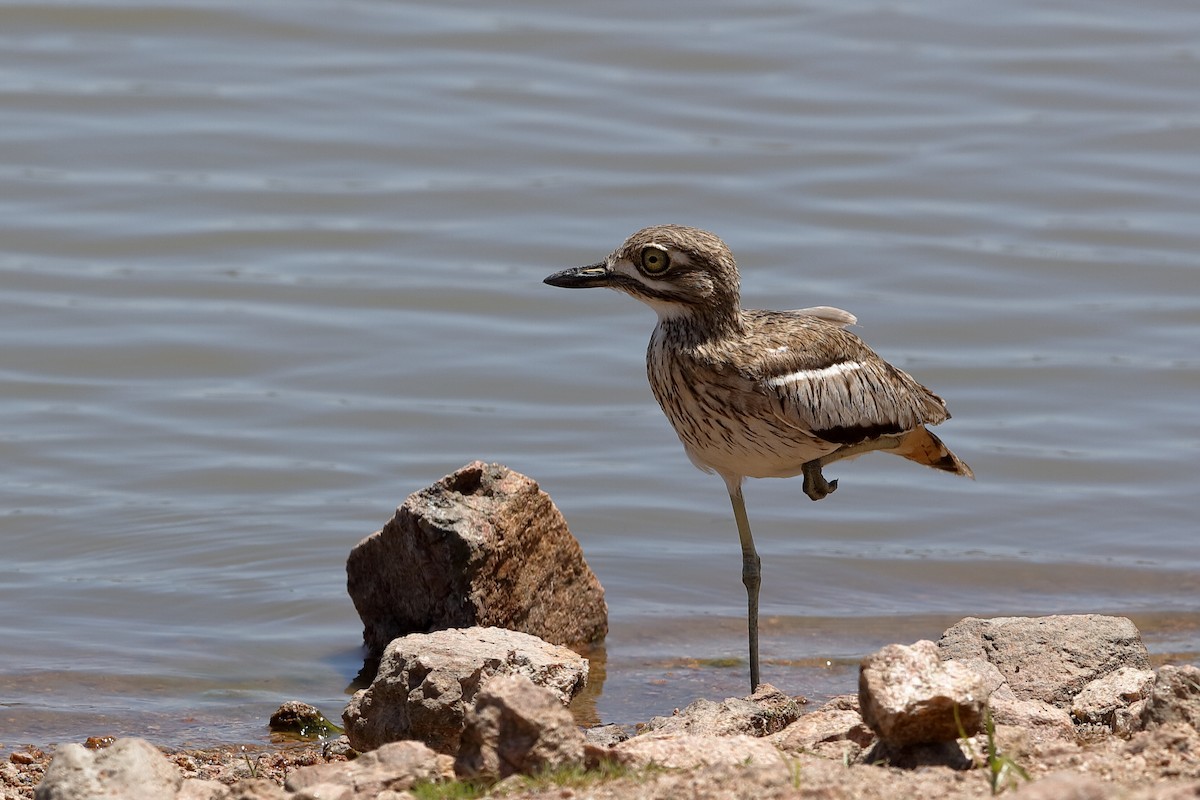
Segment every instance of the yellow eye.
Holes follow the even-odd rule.
[[[647,246],[641,251],[641,266],[643,271],[648,274],[653,275],[661,274],[669,268],[670,264],[669,256],[665,251],[655,247]]]

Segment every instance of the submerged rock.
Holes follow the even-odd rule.
[[[315,707],[309,704],[294,700],[285,702],[270,716],[269,727],[273,733],[287,734],[304,739],[316,739],[326,737],[342,731],[340,727],[331,722]]]

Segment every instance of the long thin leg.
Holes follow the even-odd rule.
[[[756,551],[748,521],[741,486],[730,487],[730,496],[742,550],[743,560],[742,579],[747,591],[750,674],[751,694],[756,690],[760,682],[759,659],[758,616],[759,593],[761,582],[761,560]]]

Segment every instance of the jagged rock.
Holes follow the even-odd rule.
[[[1036,618],[1013,617],[992,619],[966,618],[944,632],[938,645],[942,658],[960,660],[982,672],[982,664],[989,663],[996,666],[1017,700],[1040,700],[1064,709],[1070,708],[1074,698],[1087,684],[1124,666],[1143,670],[1149,668],[1148,653],[1135,626],[1129,619],[1099,615],[1059,615]]]
[[[89,800],[96,798],[119,798],[123,800],[161,800],[175,797],[183,781],[181,774],[158,749],[145,740],[134,738],[121,738],[106,748],[93,751],[77,744],[65,744],[58,749],[34,795],[35,800]]]
[[[880,738],[892,747],[952,741],[963,735],[973,735],[981,729],[983,709],[987,699],[986,688],[983,678],[965,665],[939,659],[937,646],[931,641],[921,640],[911,646],[889,645],[863,660],[860,668],[859,699],[863,720]]]
[[[1141,717],[1155,683],[1155,673],[1149,670],[1122,667],[1089,683],[1075,696],[1071,708],[1071,715],[1077,725],[1095,726],[1112,733],[1126,737],[1142,727]]]
[[[654,766],[668,770],[687,769],[708,766],[731,768],[750,765],[787,767],[779,749],[765,739],[743,735],[718,736],[665,732],[652,732],[634,737],[613,747],[611,751],[616,761],[631,766]]]
[[[1164,665],[1157,670],[1154,684],[1142,715],[1142,721],[1145,726],[1175,723],[1185,723],[1200,732],[1200,668],[1189,665],[1182,666]]]
[[[795,754],[810,752],[844,761],[854,760],[875,741],[875,735],[862,720],[856,696],[847,695],[831,698],[823,707],[802,715],[794,722],[781,731],[771,736],[769,741],[786,753]]]
[[[388,743],[351,761],[329,763],[300,768],[288,775],[285,786],[288,791],[307,794],[313,797],[345,798],[349,800],[367,800],[386,790],[396,792],[406,790],[419,780],[447,780],[454,777],[450,758],[438,754],[420,742],[404,741]]]
[[[801,715],[797,701],[769,684],[762,684],[747,698],[728,698],[718,703],[701,698],[669,717],[654,716],[645,726],[648,731],[687,733],[700,735],[723,736],[742,734],[761,737],[780,731],[796,720]]]
[[[565,706],[587,682],[588,661],[567,648],[548,643],[527,634],[496,628],[468,628],[409,635],[393,641],[384,652],[376,677],[369,687],[356,693],[342,715],[351,747],[364,753],[392,740],[418,739],[441,753],[456,754],[467,710],[471,707],[482,684],[496,674],[521,674],[554,693]]]
[[[460,778],[498,780],[515,774],[528,775],[565,767],[582,767],[584,760],[584,737],[570,713],[555,694],[534,684],[523,675],[493,677],[477,693],[473,707],[466,717],[455,769]]]
[[[348,591],[364,625],[364,640],[371,659],[377,658],[394,638],[416,632],[471,626],[496,626],[524,632],[560,645],[597,641],[607,634],[607,611],[602,587],[584,560],[581,550],[555,505],[533,480],[498,464],[472,463],[409,497],[383,529],[362,540],[351,552],[347,564]]]
[[[994,722],[1001,727],[1005,725],[1027,730],[1033,741],[1043,742],[1056,740],[1073,741],[1076,737],[1076,730],[1070,715],[1067,711],[1040,700],[1024,700],[1017,697],[996,665],[981,658],[974,658],[957,662],[966,664],[982,677],[988,697],[988,706]]]

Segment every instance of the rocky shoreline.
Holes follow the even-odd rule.
[[[465,712],[441,717],[445,730],[460,729],[458,740],[441,739],[441,752],[416,739],[393,740],[358,755],[344,735],[316,744],[273,748],[226,747],[165,753],[139,738],[61,746],[54,756],[32,747],[18,750],[0,768],[0,797],[69,800],[97,797],[168,800],[403,800],[438,797],[583,798],[876,798],[972,798],[1002,793],[1039,800],[1174,800],[1200,797],[1200,672],[1195,666],[1140,667],[1146,653],[1128,619],[1085,615],[962,621],[933,642],[890,646],[863,660],[860,691],[813,709],[766,684],[750,697],[698,701],[670,716],[647,720],[634,735],[615,726],[577,729],[560,695],[512,669],[482,682]],[[978,719],[979,733],[940,730],[947,709],[969,705],[992,669],[1002,682],[987,690],[990,724]],[[983,660],[973,662],[970,640],[984,646]],[[966,703],[939,703],[966,688]],[[1108,654],[1105,663],[1087,672],[1097,653]],[[952,712],[960,723],[970,712]],[[1052,647],[1045,635],[1061,637]]]
[[[435,798],[827,798],[985,798],[1002,793],[1037,800],[1174,800],[1200,797],[1200,669],[1190,665],[1152,665],[1137,628],[1129,619],[1098,615],[962,619],[933,641],[889,645],[861,660],[858,694],[833,698],[817,708],[766,683],[748,697],[697,701],[669,716],[647,719],[632,730],[610,725],[581,730],[568,709],[588,681],[589,661],[566,645],[602,638],[608,627],[603,592],[555,506],[532,480],[499,466],[474,462],[408,499],[389,523],[357,545],[347,562],[348,588],[364,624],[364,685],[343,710],[345,732],[312,744],[163,751],[144,739],[93,739],[47,752],[27,746],[0,763],[0,800],[91,800],[431,800]],[[307,737],[328,735],[332,724],[301,704],[285,703],[271,721]]]

